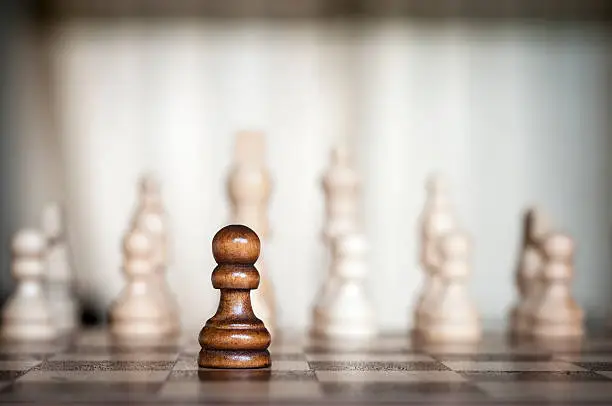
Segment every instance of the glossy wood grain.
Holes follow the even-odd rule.
[[[219,304],[216,314],[209,319],[199,335],[199,342],[202,348],[199,355],[198,363],[201,368],[263,368],[271,365],[270,355],[267,349],[271,341],[271,337],[263,322],[256,317],[251,306],[250,291],[259,287],[260,276],[254,265],[260,254],[260,240],[254,231],[244,225],[230,225],[221,229],[212,240],[213,255],[218,265],[212,273],[212,286],[221,291]]]

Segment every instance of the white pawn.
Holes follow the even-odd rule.
[[[60,334],[67,334],[78,327],[78,306],[75,298],[74,283],[74,276],[71,267],[69,255],[64,232],[64,224],[61,207],[56,203],[50,203],[44,207],[42,215],[42,229],[47,242],[46,264],[48,277],[47,294],[55,324]]]
[[[441,280],[441,288],[430,312],[427,326],[423,333],[423,337],[427,342],[436,343],[471,343],[478,342],[482,335],[480,317],[476,308],[469,296],[466,283],[470,272],[471,243],[467,235],[459,230],[447,234],[440,239],[440,253],[439,276]]]
[[[336,237],[342,234],[356,231],[359,226],[358,221],[360,182],[358,175],[351,165],[351,159],[346,145],[339,145],[332,149],[331,156],[331,162],[323,177],[322,184],[325,196],[325,200],[326,218],[323,233],[323,237],[326,242],[330,242]]]
[[[138,206],[132,219],[131,228],[143,231],[149,236],[152,246],[151,261],[155,272],[152,280],[157,286],[160,298],[166,308],[168,322],[171,327],[171,333],[175,335],[180,334],[181,326],[179,307],[176,299],[168,284],[166,277],[169,260],[169,234],[167,222],[167,215],[163,205],[159,181],[153,175],[149,174],[141,178],[139,184]]]
[[[541,276],[543,289],[533,316],[533,334],[535,338],[542,339],[558,338],[562,339],[571,338],[579,338],[584,335],[583,320],[583,312],[576,303],[572,295],[570,286],[573,275],[573,260],[575,248],[572,238],[562,233],[550,233],[542,243],[542,249],[544,256],[544,263]]]
[[[252,308],[257,317],[263,321],[272,335],[276,325],[276,307],[273,286],[269,278],[265,263],[266,250],[265,243],[270,235],[270,231],[268,215],[268,207],[272,189],[272,184],[270,175],[265,165],[265,141],[263,133],[253,132],[239,132],[236,137],[234,163],[230,171],[227,184],[229,198],[231,205],[231,223],[247,225],[256,232],[261,239],[262,245],[260,257],[255,265],[260,274],[260,283],[259,288],[251,293]]]
[[[520,295],[518,304],[512,308],[510,315],[510,332],[517,337],[526,336],[531,333],[531,321],[541,293],[541,274],[543,262],[542,252],[540,247],[543,236],[548,232],[549,226],[549,222],[542,211],[538,208],[529,208],[525,213],[523,227],[523,239],[522,248],[516,273],[516,284]]]
[[[454,229],[458,225],[449,197],[447,178],[439,174],[433,174],[426,180],[426,198],[424,208],[420,220],[421,226],[420,235],[421,243],[419,256],[421,267],[425,273],[423,287],[415,304],[413,325],[414,333],[418,336],[422,330],[427,328],[429,310],[434,306],[441,287],[441,281],[437,271],[440,262],[439,241],[442,236]]]
[[[139,339],[160,338],[171,333],[171,326],[167,320],[167,312],[159,298],[158,286],[155,280],[155,271],[152,259],[153,245],[150,238],[146,233],[136,229],[129,232],[124,239],[123,246],[123,254],[124,258],[123,269],[128,283],[115,302],[111,306],[109,313],[111,334],[117,338],[124,339]]]
[[[312,336],[330,339],[364,339],[369,338],[377,334],[375,314],[366,292],[365,285],[365,278],[367,274],[367,266],[365,256],[367,248],[363,234],[350,233],[335,238],[332,243],[333,251],[332,261],[328,278],[323,287],[313,313]]]
[[[37,230],[22,230],[14,237],[12,245],[12,273],[17,282],[16,290],[10,298],[3,310],[1,335],[4,340],[15,341],[45,341],[52,340],[58,336],[53,320],[45,290],[46,269],[44,264],[45,242],[43,235]]]

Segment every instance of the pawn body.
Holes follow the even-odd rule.
[[[375,314],[365,291],[365,279],[367,268],[364,257],[366,248],[366,242],[361,234],[349,234],[334,238],[333,245],[333,256],[329,279],[325,284],[313,313],[313,319],[312,336],[330,339],[362,339],[369,338],[377,334]]]
[[[546,339],[555,338],[564,339],[579,338],[584,335],[583,318],[583,312],[576,303],[572,295],[570,286],[573,272],[574,243],[570,237],[560,233],[553,233],[546,237],[542,245],[545,263],[542,269],[542,292],[533,317],[533,336],[537,339]]]
[[[151,282],[150,289],[159,293],[159,300],[166,312],[165,324],[170,325],[170,334],[179,335],[181,331],[181,321],[178,303],[166,279],[169,262],[169,241],[168,218],[162,200],[160,183],[152,174],[144,175],[140,180],[138,206],[131,221],[131,228],[144,231],[150,239],[151,245],[151,261],[154,273],[150,278]]]
[[[129,232],[124,241],[124,272],[128,280],[126,286],[117,299],[112,305],[110,311],[110,331],[113,337],[120,340],[145,339],[158,339],[170,335],[172,331],[172,325],[168,323],[167,314],[162,297],[155,280],[156,274],[151,258],[153,244],[147,234],[136,229]]]
[[[254,315],[250,298],[250,290],[258,288],[260,276],[254,265],[260,254],[260,240],[253,230],[243,225],[230,225],[221,229],[213,239],[213,255],[218,265],[212,273],[212,284],[215,289],[220,289],[220,301],[216,314],[208,320],[199,335],[200,351],[197,365],[203,368],[259,368],[272,365],[268,349],[271,341],[271,337],[263,322]]]
[[[471,249],[469,240],[466,234],[458,231],[446,234],[440,241],[440,258],[439,275],[441,279],[441,286],[439,295],[434,302],[426,327],[423,331],[423,337],[427,342],[436,343],[467,343],[478,342],[482,335],[480,319],[477,309],[468,295],[466,280],[470,272],[469,258]]]
[[[30,230],[22,230],[15,236],[12,246],[12,273],[17,282],[16,290],[7,302],[3,310],[1,335],[3,340],[14,341],[44,341],[53,340],[58,335],[55,327],[44,287],[46,273],[44,265],[45,244],[44,237],[38,231]]]

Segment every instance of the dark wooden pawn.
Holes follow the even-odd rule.
[[[215,289],[220,289],[220,301],[216,314],[208,320],[199,335],[199,342],[202,348],[199,355],[198,363],[201,368],[257,368],[268,367],[272,364],[268,349],[271,341],[271,337],[263,322],[256,317],[251,306],[250,290],[258,288],[260,276],[254,265],[260,255],[260,240],[254,231],[244,225],[228,225],[217,232],[212,241],[213,256],[218,264],[212,274],[212,284]]]

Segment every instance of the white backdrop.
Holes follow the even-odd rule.
[[[195,20],[155,21],[124,20],[116,22],[74,21],[59,27],[49,42],[51,109],[27,107],[17,131],[22,159],[13,175],[17,188],[10,197],[20,204],[21,223],[33,224],[45,199],[63,197],[68,207],[72,245],[81,294],[104,309],[123,287],[119,243],[135,204],[137,178],[142,171],[155,170],[161,178],[174,236],[174,261],[167,277],[182,306],[184,324],[196,329],[215,311],[217,296],[209,281],[214,264],[210,250],[211,236],[229,219],[224,181],[231,161],[233,136],[240,129],[260,129],[268,135],[267,161],[275,183],[270,210],[272,237],[267,244],[268,269],[278,297],[281,326],[303,328],[309,323],[311,303],[326,271],[327,257],[319,237],[324,214],[320,178],[333,143],[345,136],[353,146],[364,183],[364,221],[371,246],[369,288],[383,328],[407,328],[422,276],[416,269],[417,216],[423,204],[423,179],[435,169],[449,174],[458,213],[475,240],[474,270],[469,288],[485,319],[503,321],[515,295],[513,276],[520,230],[520,213],[526,204],[538,203],[548,210],[558,227],[571,233],[578,241],[574,292],[592,318],[604,317],[612,284],[610,247],[610,99],[610,39],[599,28],[574,24],[555,26],[519,24],[429,23],[401,20],[351,24]],[[28,86],[20,89],[23,97],[36,93]],[[47,120],[54,125],[28,127]],[[23,71],[36,84],[39,76]]]

